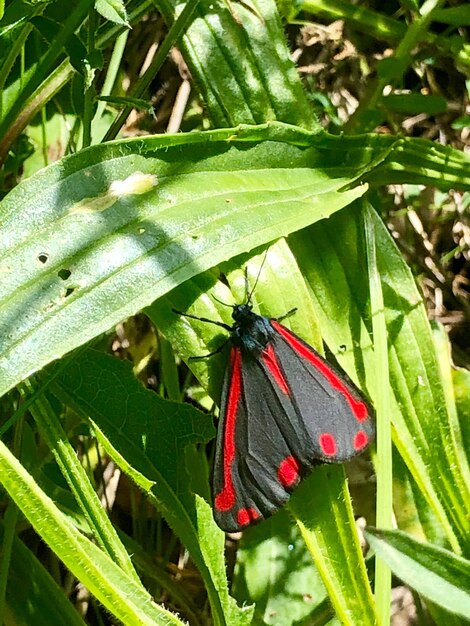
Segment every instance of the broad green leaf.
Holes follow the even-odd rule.
[[[400,411],[393,411],[392,419],[395,430],[395,442],[414,478],[424,491],[429,503],[439,515],[446,526],[447,522],[442,519],[440,509],[442,505],[464,552],[468,545],[470,526],[468,515],[468,503],[470,499],[470,470],[462,452],[456,420],[448,408],[442,385],[442,377],[437,360],[431,330],[424,307],[410,271],[397,249],[393,255],[394,247],[391,238],[382,222],[377,215],[375,227],[377,234],[379,257],[379,266],[382,278],[389,340],[389,353],[392,384]],[[444,529],[450,541],[452,537],[448,527]],[[438,497],[438,502],[431,493],[430,485]],[[416,454],[416,466],[413,462]]]
[[[202,94],[204,102],[214,126],[228,126],[243,123],[261,123],[271,120],[294,124],[320,132],[319,126],[290,57],[275,2],[271,0],[248,0],[257,12],[250,11],[239,2],[233,3],[239,19],[237,23],[229,9],[219,8],[215,14],[211,0],[201,0],[197,10],[198,16],[191,25],[182,41],[182,48],[193,77]],[[407,182],[435,185],[442,189],[461,188],[470,189],[469,157],[461,151],[422,139],[375,135],[376,140],[384,146],[399,142],[386,161],[363,180],[379,184]],[[324,13],[335,19],[345,18],[356,20],[369,34],[373,29],[379,37],[401,39],[407,28],[403,23],[347,2],[321,0],[317,2],[304,2],[303,6],[310,11]],[[329,136],[325,148],[332,151],[340,149],[343,141],[370,142],[365,136],[348,137],[342,136]],[[179,0],[165,0],[159,5],[170,23],[173,19]],[[438,38],[431,33],[422,33],[425,37],[448,52],[451,44],[450,39]],[[264,18],[262,23],[256,12]]]
[[[393,456],[393,509],[398,528],[420,541],[427,541],[442,546],[448,545],[442,526],[416,482],[396,449]]]
[[[292,524],[292,520],[284,508],[264,523],[244,532],[243,537],[237,552],[237,560],[234,576],[233,594],[241,601],[255,602],[254,624],[272,624],[276,626],[289,626],[300,622],[321,612],[326,615],[333,613],[322,581],[305,547],[297,526]]]
[[[60,398],[82,415],[89,417],[130,465],[144,477],[138,485],[148,491],[156,485],[156,494],[161,489],[163,506],[170,508],[168,504],[177,498],[187,510],[184,518],[194,521],[194,502],[189,490],[189,478],[184,461],[184,449],[186,445],[205,442],[214,435],[211,418],[191,406],[165,400],[153,392],[144,388],[134,377],[130,363],[123,362],[111,356],[92,349],[88,349],[76,357],[68,368],[59,373],[53,388]],[[109,389],[113,389],[113,395],[109,395]],[[168,489],[169,495],[165,495],[164,489]]]
[[[428,600],[426,602],[426,607],[432,619],[436,626],[468,626],[469,622],[468,619],[462,619],[458,614],[451,612]]]
[[[441,324],[433,323],[433,337],[436,347],[436,351],[440,368],[443,386],[451,428],[457,452],[462,458],[464,464],[468,463],[468,458],[470,454],[468,433],[469,429],[469,422],[468,418],[470,413],[470,372],[462,368],[455,368],[451,359],[451,345],[446,331]]]
[[[215,6],[210,0],[201,0],[196,10],[197,18],[191,24],[181,42],[183,54],[200,91],[215,127],[230,127],[241,123],[258,124],[273,120],[320,130],[319,125],[306,98],[295,67],[292,61],[275,3],[270,0],[249,0],[245,2],[221,2]],[[181,5],[180,0],[163,0],[158,4],[167,21],[172,22]]]
[[[381,165],[369,174],[367,178],[368,183],[381,185],[395,183],[404,183],[434,185],[440,189],[447,190],[456,187],[463,190],[470,190],[470,157],[466,153],[419,138],[401,138]]]
[[[126,574],[92,542],[73,527],[68,520],[57,508],[51,499],[40,489],[31,476],[12,454],[4,444],[0,441],[0,472],[3,487],[42,539],[55,553],[64,564],[103,605],[114,616],[123,623],[130,624],[179,626],[183,623],[168,611],[154,604],[148,592],[132,578]]]
[[[224,260],[331,215],[366,191],[362,185],[343,191],[390,150],[366,141],[349,153],[346,144],[327,154],[322,150],[322,137],[289,127],[275,124],[249,129],[142,138],[95,147],[65,159],[41,171],[14,189],[1,203],[0,312],[0,393],[64,353],[108,329],[115,323],[136,312],[182,282]]]
[[[229,599],[223,555],[224,535],[214,524],[210,505],[193,492],[190,479],[193,472],[198,473],[194,466],[186,467],[185,446],[206,441],[214,435],[211,418],[190,406],[165,400],[143,387],[134,377],[130,364],[94,350],[86,350],[75,358],[70,367],[58,374],[54,389],[58,396],[81,415],[90,417],[100,442],[114,460],[154,502],[189,551],[206,584],[216,624],[244,624],[249,616],[249,611],[240,609]]]
[[[447,24],[453,25],[457,27],[468,26],[470,25],[470,7],[464,4],[460,6],[450,7],[435,10],[433,16],[435,20]]]
[[[379,557],[385,560],[396,575],[416,591],[433,602],[453,613],[466,618],[470,615],[470,562],[442,548],[418,542],[401,531],[387,531],[370,528],[366,531],[366,536],[371,546]]]

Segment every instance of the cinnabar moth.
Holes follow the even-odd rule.
[[[309,345],[280,323],[279,319],[264,317],[253,312],[250,292],[245,303],[232,306],[233,325],[174,311],[182,315],[218,325],[230,332],[231,349],[229,362],[226,368],[221,401],[213,477],[214,511],[215,519],[220,528],[228,532],[237,532],[271,515],[287,501],[303,475],[309,473],[318,462],[343,462],[362,452],[374,436],[374,427],[369,407],[353,384],[334,368]]]

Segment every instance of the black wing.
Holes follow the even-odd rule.
[[[221,405],[222,409],[217,438],[213,485],[215,518],[219,526],[229,532],[234,532],[271,515],[286,502],[302,476],[310,471],[318,461],[339,462],[350,458],[364,449],[374,432],[367,405],[350,383],[345,380],[309,346],[279,323],[271,321],[275,331],[272,341],[258,357],[234,347],[231,352],[231,362],[226,373]]]

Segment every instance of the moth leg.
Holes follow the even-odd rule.
[[[196,360],[202,360],[213,356],[220,353],[225,347],[230,340],[230,337],[220,345],[217,349],[210,353],[204,355],[196,356],[189,357],[189,360],[195,361]]]

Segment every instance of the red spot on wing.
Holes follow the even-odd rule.
[[[272,344],[268,344],[262,354],[263,361],[272,375],[279,388],[285,395],[289,395],[289,388],[286,381],[284,376],[281,370],[275,353]]]
[[[292,456],[287,456],[289,457],[284,458],[279,465],[277,472],[278,479],[281,484],[286,487],[292,487],[298,481],[299,477],[299,466],[298,462],[296,458]]]
[[[310,362],[316,369],[320,371],[334,389],[338,390],[345,398],[349,404],[355,417],[359,422],[363,422],[368,416],[368,410],[367,406],[362,400],[354,398],[350,391],[338,375],[329,367],[327,363],[316,354],[287,329],[276,321],[271,321],[272,325],[281,335],[295,351],[300,356]]]
[[[336,443],[334,436],[330,433],[322,433],[319,437],[319,443],[321,448],[323,452],[326,456],[335,456],[337,448]]]
[[[231,351],[230,360],[230,368],[231,376],[229,385],[224,426],[223,455],[223,489],[215,496],[214,501],[215,508],[219,511],[228,511],[234,506],[236,498],[232,476],[232,463],[235,457],[236,450],[235,439],[236,416],[238,407],[242,392],[241,359],[241,352],[237,347],[233,347]]]
[[[355,436],[353,444],[355,450],[359,450],[366,446],[368,443],[369,439],[367,434],[362,430],[359,430]]]
[[[261,518],[260,514],[255,508],[249,507],[251,508],[244,508],[240,509],[237,513],[237,522],[240,526],[244,526],[248,525],[257,520]]]

